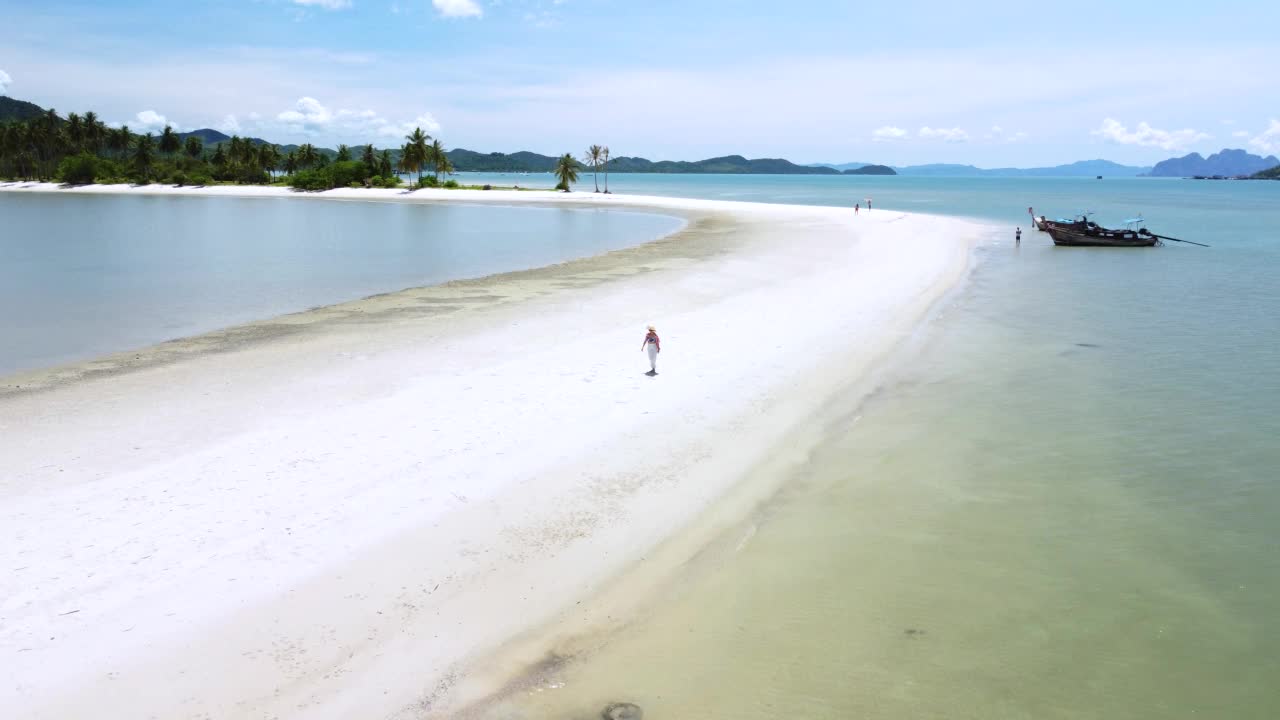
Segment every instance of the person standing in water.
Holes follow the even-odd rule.
[[[652,376],[656,376],[656,362],[657,356],[660,351],[660,340],[653,325],[649,325],[642,346],[642,350],[647,352],[651,368],[647,375]]]

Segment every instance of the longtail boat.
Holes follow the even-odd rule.
[[[1127,227],[1120,230],[1107,229],[1092,223],[1086,223],[1082,225],[1052,225],[1046,228],[1056,246],[1134,247],[1149,247],[1161,244],[1159,236],[1138,225],[1143,222],[1143,218],[1131,218],[1125,221]]]
[[[1088,218],[1088,213],[1082,212],[1070,219],[1061,217],[1051,220],[1043,215],[1035,216],[1032,208],[1028,208],[1028,212],[1032,215],[1033,224],[1038,231],[1047,232],[1050,228],[1061,227],[1073,228],[1083,230],[1094,225]]]

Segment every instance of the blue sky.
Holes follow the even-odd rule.
[[[103,118],[138,129],[215,127],[283,142],[395,144],[406,129],[420,124],[451,146],[491,151],[579,152],[593,141],[609,145],[615,154],[664,159],[694,159],[730,153],[808,162],[971,163],[986,167],[1044,165],[1098,157],[1140,165],[1188,152],[1240,147],[1263,153],[1280,152],[1280,2],[921,2],[910,0],[874,3],[623,0],[115,0],[0,0],[0,92],[65,111],[95,109]]]

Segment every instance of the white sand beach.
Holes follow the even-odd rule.
[[[600,593],[635,571],[653,549],[718,506],[752,468],[779,454],[834,389],[854,384],[907,335],[966,271],[970,249],[986,228],[955,219],[878,210],[855,217],[849,209],[552,192],[344,190],[302,197],[279,188],[125,188],[8,184],[0,191],[256,195],[305,202],[357,201],[582,204],[675,214],[688,220],[682,231],[648,245],[546,268],[399,292],[260,322],[73,366],[0,379],[0,658],[0,706],[8,718],[445,718],[517,667],[495,659],[521,639],[536,652],[539,627],[598,627],[623,621]],[[657,377],[649,377],[640,341],[649,322],[663,337]]]

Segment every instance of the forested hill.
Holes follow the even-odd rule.
[[[772,174],[840,174],[832,168],[800,166],[783,159],[747,159],[737,154],[698,161],[656,161],[635,157],[615,157],[609,161],[609,172],[613,173]],[[525,151],[508,154],[495,152],[486,154],[464,149],[455,149],[446,153],[458,171],[503,172],[551,172],[558,158]]]
[[[24,121],[44,114],[44,110],[39,106],[29,102],[18,100],[5,96],[0,96],[0,123],[14,121]]]

